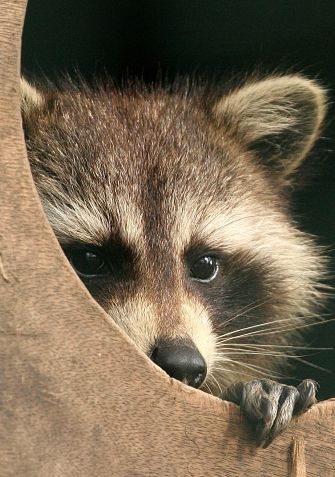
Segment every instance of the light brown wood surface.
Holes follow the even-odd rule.
[[[24,145],[19,106],[19,50],[25,6],[24,0],[1,0],[0,9],[0,477],[121,477],[282,476],[335,477],[335,401],[320,403],[299,419],[266,450],[256,449],[249,439],[248,431],[237,407],[187,387],[169,378],[136,348],[88,294],[67,263],[45,218],[32,182]]]

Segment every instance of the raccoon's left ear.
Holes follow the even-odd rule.
[[[215,103],[213,111],[218,126],[224,128],[228,134],[232,135],[249,149],[253,150],[261,162],[279,173],[282,179],[286,179],[295,171],[317,139],[326,110],[326,95],[324,89],[311,80],[298,75],[288,75],[247,82],[244,86],[233,90]]]

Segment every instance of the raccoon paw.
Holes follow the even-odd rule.
[[[253,426],[255,431],[257,444],[264,448],[271,444],[274,438],[287,427],[294,415],[300,414],[308,410],[316,401],[316,396],[317,384],[311,380],[304,380],[296,387],[285,385],[266,379],[259,379],[244,383],[242,382],[233,385],[226,389],[222,395],[222,399],[230,401],[240,405],[242,411]]]

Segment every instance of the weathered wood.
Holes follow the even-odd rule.
[[[305,447],[304,439],[302,438],[293,438],[292,462],[291,467],[291,477],[307,477],[306,470]]]
[[[248,439],[248,432],[237,408],[170,379],[145,356],[138,351],[132,343],[93,300],[68,265],[45,218],[32,182],[24,145],[19,108],[19,49],[25,5],[25,0],[1,0],[0,17],[0,348],[0,477],[112,477],[245,476],[249,477],[303,475],[305,464],[308,476],[335,477],[335,400],[321,403],[293,422],[289,429],[266,450],[256,449]]]

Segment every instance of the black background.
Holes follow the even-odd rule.
[[[29,0],[23,39],[22,64],[25,75],[38,77],[45,74],[55,79],[61,72],[79,70],[88,80],[94,75],[106,71],[117,79],[130,75],[142,76],[146,81],[155,80],[158,72],[172,78],[177,74],[198,74],[218,77],[241,71],[251,71],[256,65],[265,71],[274,69],[300,71],[319,79],[330,91],[330,102],[335,100],[335,0],[230,0],[60,0],[56,2],[41,0]],[[297,191],[293,199],[293,212],[303,228],[319,237],[319,242],[330,247],[335,272],[335,187],[335,130],[333,120],[335,109],[331,103],[328,123],[314,159],[307,161],[307,172],[317,162],[312,178],[307,180],[306,187]],[[320,371],[311,371],[307,373],[317,378],[325,392],[323,396],[335,395],[335,378]],[[314,345],[334,346],[335,328],[319,326]],[[335,368],[335,353],[325,352],[312,359],[329,368]]]

